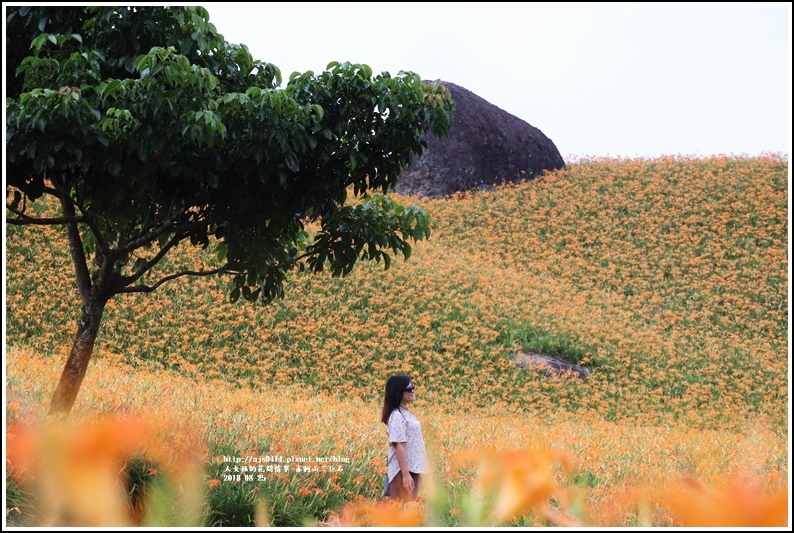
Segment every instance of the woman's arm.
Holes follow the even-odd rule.
[[[403,487],[409,491],[413,491],[414,485],[413,479],[408,468],[405,447],[405,443],[401,442],[394,443],[396,456],[402,475]]]

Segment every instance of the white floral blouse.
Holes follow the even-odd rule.
[[[410,472],[417,473],[427,473],[429,469],[427,455],[421,429],[421,423],[408,409],[398,408],[393,411],[388,419],[387,430],[389,441],[387,459],[388,478],[390,482],[400,471],[394,443],[403,442],[405,447],[407,465]]]

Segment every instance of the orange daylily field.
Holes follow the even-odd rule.
[[[401,203],[419,205],[431,214],[431,239],[414,245],[411,259],[358,265],[349,276],[294,274],[286,285],[286,297],[267,306],[229,302],[225,278],[179,279],[148,295],[122,295],[109,303],[88,373],[69,422],[54,430],[45,413],[75,331],[80,308],[62,228],[6,227],[6,418],[8,523],[27,525],[385,525],[784,526],[789,523],[788,160],[772,153],[761,157],[583,159],[533,181],[440,199],[398,198]],[[379,418],[382,389],[389,374],[408,373],[418,388],[414,411],[422,422],[433,466],[417,503],[397,507],[380,501],[386,442]],[[517,366],[512,356],[521,349],[563,358],[591,369],[589,379],[551,377]],[[166,259],[163,268],[214,266],[213,251],[184,247]],[[233,481],[234,467],[245,465],[253,480]],[[95,489],[110,499],[96,510]]]

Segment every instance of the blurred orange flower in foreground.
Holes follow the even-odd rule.
[[[572,458],[563,450],[528,450],[519,448],[501,452],[487,451],[481,461],[475,491],[482,497],[495,496],[494,505],[490,517],[491,521],[496,524],[510,521],[530,512],[541,513],[557,490],[554,469],[555,463],[561,463],[565,469],[571,469]]]
[[[8,475],[37,494],[40,515],[35,518],[43,526],[123,526],[140,524],[144,518],[143,501],[132,498],[133,487],[128,486],[127,474],[133,462],[142,460],[150,465],[143,470],[147,475],[160,477],[161,472],[178,486],[197,474],[205,448],[184,425],[163,420],[161,416],[130,415],[126,416],[107,416],[90,420],[52,420],[47,426],[40,428],[27,427],[20,423],[9,425],[6,432]]]
[[[341,527],[359,527],[363,526],[386,527],[414,527],[423,525],[425,512],[424,506],[419,502],[410,502],[404,503],[391,500],[386,500],[379,502],[374,502],[366,500],[359,500],[345,505],[339,513],[333,513],[327,521],[321,525]]]
[[[759,488],[738,478],[731,481],[723,488],[710,487],[692,478],[687,478],[667,488],[656,499],[668,511],[679,525],[693,527],[779,527],[788,525],[788,489],[784,488],[771,495],[763,494]]]

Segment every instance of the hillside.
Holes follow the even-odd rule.
[[[563,450],[577,466],[554,476],[565,489],[556,500],[587,525],[714,525],[735,510],[737,524],[785,523],[788,468],[788,161],[779,157],[582,161],[535,181],[439,200],[399,198],[427,209],[433,222],[431,240],[417,244],[409,260],[359,265],[347,278],[302,274],[291,277],[284,299],[267,306],[229,302],[224,279],[178,280],[147,296],[131,295],[113,300],[107,309],[92,363],[74,409],[74,417],[142,412],[146,421],[174,418],[179,429],[148,428],[163,454],[187,445],[205,458],[194,462],[206,494],[201,518],[209,525],[258,525],[256,500],[264,496],[274,525],[302,525],[307,520],[330,520],[341,506],[374,513],[361,498],[377,499],[383,459],[382,427],[378,420],[383,384],[391,373],[406,372],[418,386],[415,409],[425,428],[437,478],[445,492],[427,495],[441,525],[463,525],[475,472],[471,461],[487,449]],[[25,423],[43,418],[75,330],[79,307],[62,230],[8,226],[6,244],[6,414],[8,446],[25,442]],[[297,477],[281,474],[255,485],[223,482],[224,457],[271,454],[339,456],[350,460],[351,468],[332,474]],[[553,379],[516,367],[511,356],[520,349],[568,358],[593,370],[590,379]],[[641,487],[679,476],[721,486],[737,474],[748,475],[753,487],[724,494],[690,484],[659,492],[668,510],[643,511]],[[24,445],[6,462],[15,483],[9,484],[7,512],[20,524],[36,523],[37,512],[26,495]],[[191,268],[213,263],[213,253],[185,247],[168,260]],[[101,445],[114,450],[131,437],[128,425],[112,422]],[[692,499],[705,498],[711,512],[690,512]],[[512,525],[543,525],[539,514]],[[536,461],[547,452],[527,451],[522,460]]]
[[[129,295],[111,301],[98,339],[97,358],[117,356],[132,367],[171,368],[196,379],[219,378],[244,386],[299,384],[338,394],[377,400],[386,377],[393,372],[408,372],[421,387],[423,403],[480,406],[498,404],[527,412],[570,411],[617,421],[624,419],[653,423],[679,420],[699,426],[723,425],[764,414],[783,424],[787,391],[787,162],[777,157],[746,159],[724,157],[707,160],[678,159],[585,161],[533,182],[443,200],[400,199],[426,208],[433,219],[431,240],[417,244],[409,261],[395,260],[387,271],[379,264],[360,264],[347,279],[295,274],[286,287],[287,297],[267,307],[228,303],[223,279],[178,280],[149,296]],[[27,346],[58,360],[66,355],[79,309],[62,232],[51,229],[9,227],[7,241],[7,344]],[[592,368],[590,380],[551,380],[515,367],[509,355],[521,348],[558,355]],[[174,260],[192,265],[213,260],[211,254],[184,247]]]

